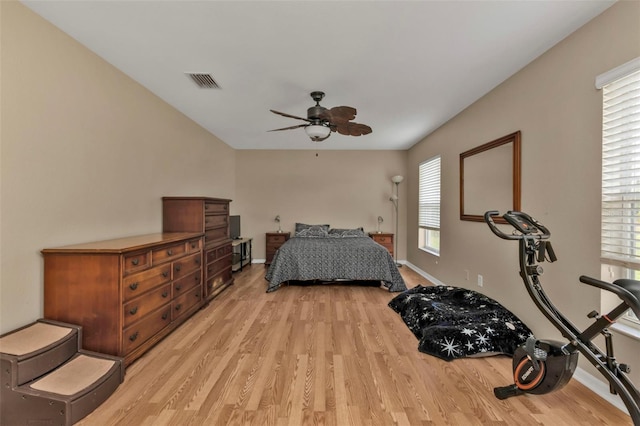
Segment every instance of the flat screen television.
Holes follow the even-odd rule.
[[[230,237],[233,239],[237,239],[241,238],[241,225],[240,216],[238,215],[231,215],[229,216],[230,230]]]

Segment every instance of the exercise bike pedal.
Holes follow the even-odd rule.
[[[510,397],[517,396],[523,394],[523,393],[515,384],[507,386],[494,388],[494,394],[498,399],[502,400],[506,399]]]

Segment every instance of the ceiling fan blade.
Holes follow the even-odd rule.
[[[281,115],[285,117],[297,119],[309,122],[312,122],[309,119],[300,117],[285,113],[273,110],[269,110],[272,112],[276,114]]]
[[[338,106],[327,110],[325,115],[328,115],[328,120],[332,123],[344,123],[355,119],[357,112],[355,108],[347,106]]]
[[[301,124],[299,125],[298,125],[282,128],[277,129],[269,130],[269,132],[274,131],[278,131],[294,129],[303,127],[307,127],[309,125],[305,124]]]
[[[336,131],[342,135],[353,136],[359,136],[368,134],[372,133],[372,129],[368,126],[363,124],[350,122],[343,123],[336,123]]]

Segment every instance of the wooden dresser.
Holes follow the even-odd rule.
[[[123,357],[127,366],[168,334],[202,306],[203,300],[202,269],[202,233],[159,233],[97,242],[44,249],[44,314],[45,318],[81,325],[83,329],[83,347],[90,350]]]
[[[163,197],[163,231],[168,232],[204,232],[204,295],[205,301],[209,301],[227,287],[233,283],[232,268],[232,242],[229,232],[229,204],[231,200],[206,197]]]
[[[272,262],[274,256],[279,247],[290,238],[290,232],[276,232],[272,233],[266,233],[266,255],[265,266],[269,267]]]
[[[389,251],[392,257],[394,256],[394,233],[369,233],[369,235],[374,241],[383,246]]]

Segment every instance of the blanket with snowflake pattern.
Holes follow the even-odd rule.
[[[493,299],[472,290],[448,286],[418,286],[405,291],[390,301],[389,306],[400,315],[403,321],[419,340],[418,350],[448,361],[462,357],[483,356],[498,354],[512,355],[517,347],[525,343],[526,339],[532,334],[529,328],[513,314]]]

